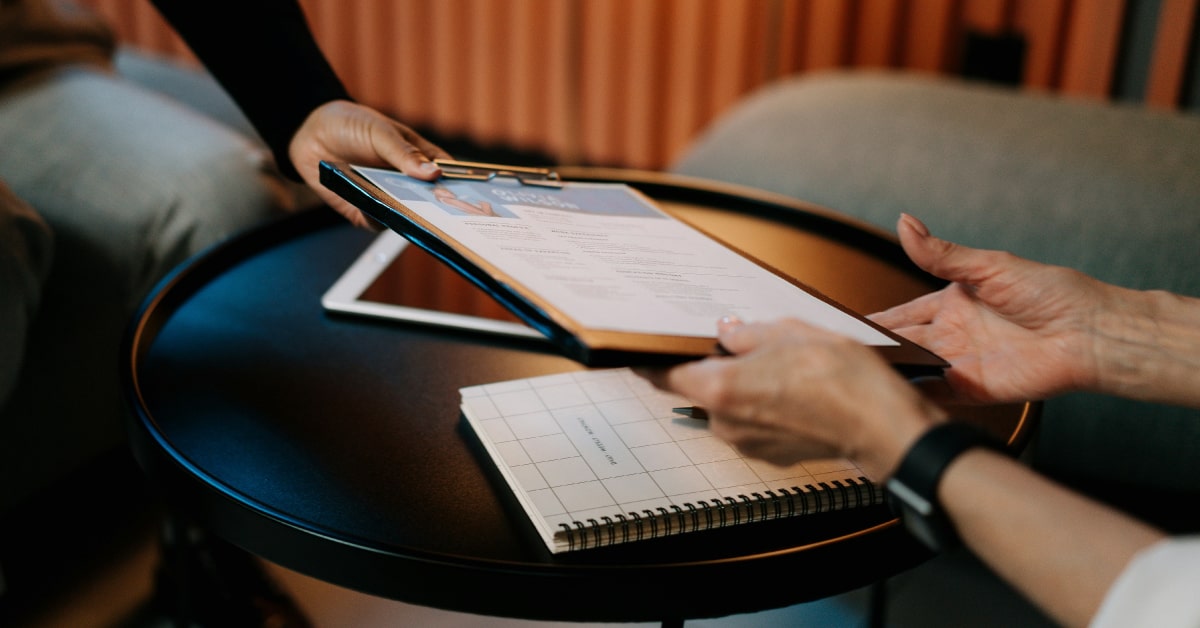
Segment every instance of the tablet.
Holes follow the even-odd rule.
[[[404,322],[524,338],[545,340],[544,336],[527,325],[460,274],[393,231],[382,231],[322,296],[322,305],[327,311]]]

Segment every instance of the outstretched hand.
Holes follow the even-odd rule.
[[[409,128],[368,107],[347,101],[331,101],[314,110],[296,133],[289,146],[289,156],[303,179],[322,199],[356,226],[369,228],[373,225],[361,211],[319,183],[319,161],[344,161],[360,165],[394,168],[413,178],[430,181],[440,176],[440,169],[430,160],[450,157],[450,155]]]
[[[952,283],[944,289],[872,316],[877,323],[892,329],[950,361],[944,387],[914,387],[868,346],[793,319],[747,325],[727,320],[719,325],[718,340],[733,356],[708,358],[664,370],[639,370],[657,386],[681,394],[707,409],[713,433],[747,455],[783,465],[811,457],[840,456],[854,458],[873,478],[885,477],[918,434],[947,416],[934,400],[981,403],[1024,401],[1091,386],[1095,378],[1098,346],[1105,322],[1130,313],[1126,291],[1070,269],[1036,263],[1003,252],[974,249],[934,238],[920,221],[905,214],[897,227],[903,248],[919,267]]]
[[[953,365],[947,370],[948,400],[963,402],[1009,402],[1046,398],[1056,394],[1091,387],[1096,376],[1096,358],[1093,337],[1098,317],[1112,306],[1118,289],[1072,269],[1041,264],[1004,252],[968,248],[932,236],[921,221],[903,214],[896,227],[904,250],[919,267],[940,278],[953,282],[944,289],[871,316],[872,320],[939,354]]]

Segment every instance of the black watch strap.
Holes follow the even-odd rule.
[[[924,433],[907,452],[896,471],[886,484],[889,503],[908,531],[925,544],[936,551],[944,551],[962,543],[953,524],[946,515],[937,499],[937,489],[945,470],[953,460],[966,451],[976,447],[985,447],[1002,452],[1001,444],[980,429],[966,423],[948,422],[935,426]]]

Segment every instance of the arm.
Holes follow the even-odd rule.
[[[1129,398],[1195,407],[1200,407],[1200,389],[1197,385],[1200,368],[1200,300],[1160,291],[1124,291],[1128,300],[1120,314],[1102,318],[1091,332],[1096,336],[1097,374],[1095,390]]]
[[[281,170],[290,177],[303,179],[323,200],[358,227],[371,224],[361,212],[319,183],[319,161],[344,161],[362,165],[397,168],[409,176],[425,180],[435,180],[441,171],[429,160],[450,155],[409,128],[368,107],[354,103],[319,48],[297,0],[219,0],[196,2],[189,0],[153,0],[157,8],[186,41],[198,57],[235,100],[269,146]]]
[[[950,464],[938,488],[939,498],[966,545],[1008,583],[1059,622],[1071,626],[1085,625],[1092,619],[1112,585],[1137,553],[1166,538],[1163,532],[1054,483],[1017,462],[996,453],[979,449],[967,452]]]
[[[155,6],[227,92],[233,97],[272,151],[281,169],[292,178],[297,176],[289,156],[288,148],[292,138],[311,112],[326,102],[351,99],[349,94],[316,43],[299,3],[294,0],[217,0],[202,2],[186,0],[152,0]]]
[[[843,456],[855,459],[872,478],[882,482],[894,471],[914,441],[931,426],[948,419],[945,411],[922,396],[869,348],[794,320],[765,324],[722,323],[719,339],[735,356],[711,358],[662,371],[645,372],[656,385],[682,394],[708,409],[712,431],[747,455],[784,465],[808,457]],[[1135,553],[1164,538],[1162,533],[1105,506],[1079,496],[1043,478],[1011,459],[979,448],[961,455],[948,467],[939,486],[939,499],[967,545],[998,573],[1056,619],[1068,625],[1083,625],[1096,612],[1101,600]]]
[[[1200,406],[1194,384],[1200,349],[1200,301],[1159,292],[1137,292],[1112,286],[1067,269],[1038,264],[1000,252],[971,249],[933,238],[919,221],[905,215],[898,229],[905,250],[920,267],[953,283],[945,289],[876,315],[874,320],[895,329],[951,361],[945,394],[958,400],[1015,401],[1080,389]],[[867,347],[795,321],[742,325],[723,320],[719,332],[721,344],[735,354],[645,373],[656,385],[682,394],[708,409],[713,432],[748,455],[784,464],[808,457],[843,456],[855,459],[871,477],[881,481],[891,476],[920,434],[947,418],[943,409],[918,393]],[[1163,532],[1057,485],[1002,455],[976,448],[951,461],[938,485],[938,498],[966,544],[1005,579],[1062,623],[1081,626],[1094,616],[1112,585],[1139,553],[1165,539]]]

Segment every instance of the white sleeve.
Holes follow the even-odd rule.
[[[1200,535],[1166,539],[1139,552],[1119,576],[1107,593],[1091,624],[1091,628],[1124,628],[1130,626],[1154,626],[1158,628],[1183,627],[1194,628],[1200,625]]]

